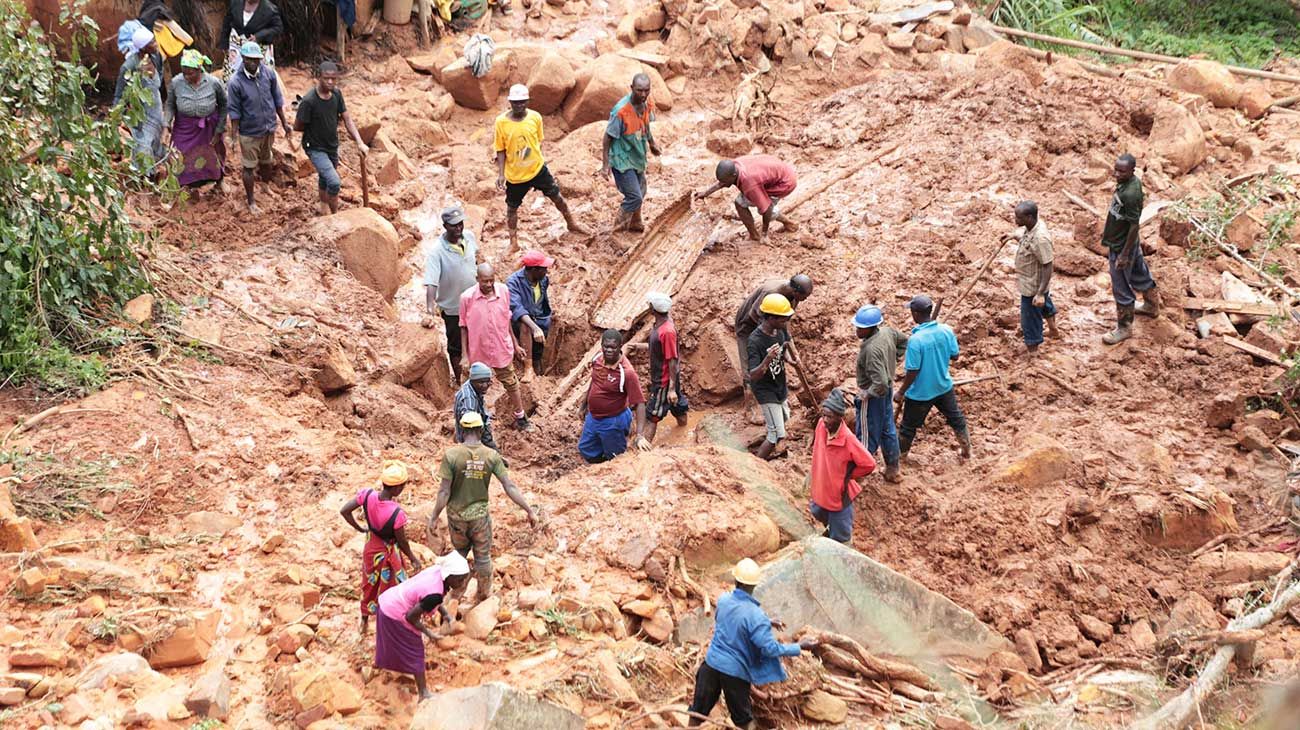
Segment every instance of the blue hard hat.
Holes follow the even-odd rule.
[[[245,41],[240,48],[240,55],[245,58],[261,59],[265,56],[259,44],[254,41]]]
[[[866,328],[878,326],[883,322],[883,315],[882,310],[877,306],[871,305],[867,305],[862,307],[858,310],[853,318],[853,323],[855,327]]]

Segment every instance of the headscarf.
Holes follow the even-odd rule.
[[[132,49],[136,52],[142,52],[148,45],[154,41],[154,33],[148,28],[142,27],[135,30],[132,36]]]
[[[439,568],[441,573],[444,578],[451,576],[462,575],[467,575],[470,569],[466,558],[457,551],[453,550],[449,554],[439,557],[435,563]]]
[[[211,65],[212,60],[196,49],[187,49],[182,52],[180,63],[181,68],[193,68],[202,70],[206,66]]]
[[[822,407],[827,409],[837,414],[842,415],[846,412],[847,404],[843,393],[841,389],[837,387],[832,389],[829,394],[822,403]]]

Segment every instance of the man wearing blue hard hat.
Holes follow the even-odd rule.
[[[861,342],[856,363],[856,379],[859,392],[855,400],[855,434],[873,456],[881,449],[886,466],[884,478],[894,484],[901,481],[899,444],[893,416],[893,382],[898,363],[906,351],[908,336],[894,328],[883,326],[883,312],[879,306],[867,305],[859,309],[851,321]]]

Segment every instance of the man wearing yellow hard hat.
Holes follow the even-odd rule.
[[[785,363],[787,358],[792,362],[798,363],[787,327],[795,310],[786,296],[773,292],[763,298],[759,308],[763,320],[750,335],[746,345],[748,377],[752,392],[760,406],[767,434],[755,455],[769,460],[776,447],[786,436],[786,424],[791,415],[787,400],[788,390]]]
[[[746,371],[748,338],[763,320],[763,314],[760,310],[762,301],[768,294],[777,293],[787,298],[792,308],[797,309],[800,303],[812,295],[813,281],[810,276],[800,273],[787,278],[773,278],[766,280],[755,289],[740,306],[735,316],[733,327],[739,354],[738,364],[741,369]],[[748,392],[750,388],[747,372],[742,372],[742,393]]]
[[[471,411],[463,414],[459,420],[464,442],[445,450],[438,472],[441,481],[438,496],[427,526],[431,546],[442,553],[443,539],[437,528],[438,517],[446,510],[448,530],[452,547],[464,557],[473,550],[477,589],[477,602],[486,599],[491,594],[492,578],[491,550],[492,538],[492,522],[488,504],[488,490],[492,477],[496,476],[510,499],[523,510],[531,527],[537,525],[537,516],[510,478],[504,461],[498,452],[482,443],[483,421],[480,413]]]
[[[720,696],[724,694],[732,723],[740,729],[754,728],[750,695],[751,684],[762,685],[786,680],[787,675],[779,659],[784,656],[795,656],[818,645],[815,639],[803,639],[796,643],[785,644],[777,642],[773,630],[774,622],[768,617],[752,594],[761,578],[761,569],[752,559],[744,558],[731,571],[737,587],[718,598],[714,633],[704,661],[697,671],[691,712],[707,718]],[[692,716],[688,726],[698,726],[702,720]]]

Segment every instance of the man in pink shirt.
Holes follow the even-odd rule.
[[[725,187],[736,186],[740,191],[734,201],[737,215],[745,226],[751,239],[761,241],[766,238],[771,222],[775,220],[783,223],[787,232],[797,232],[797,226],[779,212],[779,202],[793,192],[797,184],[796,174],[793,166],[770,155],[745,155],[733,160],[723,160],[716,165],[715,174],[718,182],[709,188],[695,194],[695,199],[702,199]],[[761,235],[750,212],[751,207],[757,209],[762,219]]]
[[[526,416],[514,363],[517,358],[521,363],[527,355],[514,338],[511,325],[510,295],[506,286],[496,281],[494,268],[488,263],[478,265],[476,272],[477,285],[465,291],[460,298],[460,325],[464,347],[470,362],[482,362],[490,367],[509,395],[515,412],[515,428],[524,431],[534,430]]]

